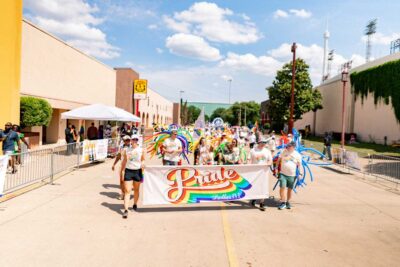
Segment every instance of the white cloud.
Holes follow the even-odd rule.
[[[275,11],[274,14],[274,18],[285,18],[289,17],[289,14],[285,11],[279,9]]]
[[[164,53],[163,52],[163,49],[159,48],[156,48],[156,52],[160,54]]]
[[[400,33],[393,33],[386,35],[382,33],[378,32],[371,36],[371,42],[372,44],[385,45],[390,45],[391,41],[393,41],[399,38],[400,38]],[[367,36],[362,36],[361,40],[364,42],[368,41],[367,40]]]
[[[99,10],[96,5],[91,5],[82,0],[25,0],[24,5],[30,12],[33,22],[40,27],[65,40],[66,42],[88,54],[103,59],[109,59],[119,57],[119,48],[112,45],[107,42],[106,34],[101,30],[97,26],[103,22],[104,19],[94,16]]]
[[[288,11],[298,17],[303,18],[308,18],[312,16],[312,13],[309,11],[304,10],[306,9],[291,9]]]
[[[173,17],[164,16],[164,21],[167,27],[179,33],[190,33],[194,35],[202,36],[210,41],[217,42],[222,42],[234,44],[245,44],[257,42],[262,37],[253,23],[249,19],[247,16],[241,16],[244,22],[242,23],[227,19],[233,16],[234,12],[229,9],[220,8],[217,4],[205,2],[196,2],[189,9],[181,12],[175,12]]]
[[[172,30],[181,33],[189,33],[190,31],[190,24],[186,22],[180,22],[176,21],[172,18],[167,16],[163,16],[163,20],[167,27]]]
[[[178,33],[168,37],[166,41],[166,46],[171,53],[182,56],[199,59],[205,61],[216,61],[221,59],[221,56],[219,50],[211,46],[201,37],[189,34],[182,33]]]
[[[322,78],[322,72],[323,48],[315,44],[308,46],[300,44],[297,44],[296,57],[304,59],[310,67],[309,72],[314,85],[318,84]],[[335,52],[331,67],[331,77],[336,75],[341,65],[349,60],[353,60],[352,68],[353,68],[366,62],[362,55],[354,54],[349,58],[347,58]],[[291,49],[292,44],[284,43],[277,48],[268,51],[268,54],[274,58],[286,63],[292,60],[292,56]]]
[[[268,56],[260,56],[258,57],[250,53],[245,54],[241,55],[235,53],[229,52],[226,59],[222,60],[220,63],[220,67],[225,67],[232,68],[236,70],[245,70],[250,71],[257,74],[269,76],[272,76],[276,74],[276,70],[282,66],[282,63],[272,57]]]
[[[151,30],[153,30],[158,29],[158,25],[156,24],[150,24],[150,26],[149,24],[147,28]]]

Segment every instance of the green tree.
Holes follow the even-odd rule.
[[[48,126],[51,120],[52,114],[52,108],[50,104],[46,100],[38,98],[30,97],[21,97],[20,102],[20,121],[21,127],[42,126]]]
[[[195,122],[199,115],[201,111],[201,109],[192,105],[190,105],[187,109],[187,124],[193,124]]]
[[[212,114],[210,118],[210,121],[213,121],[215,118],[220,117],[224,120],[225,120],[224,118],[226,110],[226,109],[221,107],[216,109],[215,109]]]
[[[288,122],[290,114],[291,91],[292,71],[292,62],[285,64],[282,69],[278,71],[272,86],[266,89],[269,96],[270,103],[268,110],[274,129],[282,129],[285,122]],[[312,110],[315,111],[322,108],[322,94],[317,90],[313,90],[313,88],[309,74],[309,67],[303,59],[299,58],[296,61],[296,71],[294,94],[295,99],[294,112],[294,120],[301,119],[303,114]]]
[[[259,120],[260,116],[260,104],[257,103],[253,101],[249,101],[251,102],[236,102],[224,113],[226,121],[230,123],[232,125],[245,125],[249,123],[250,122],[254,122]]]

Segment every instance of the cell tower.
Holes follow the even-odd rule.
[[[371,51],[371,39],[372,35],[376,33],[376,29],[377,19],[372,19],[374,20],[370,20],[367,25],[365,31],[365,35],[367,35],[367,41],[366,58],[366,62],[368,62],[370,61]]]
[[[328,28],[324,33],[323,37],[324,39],[324,48],[322,72],[322,80],[323,82],[326,78],[326,74],[325,72],[326,70],[327,60],[328,46],[328,42],[330,35]]]
[[[393,54],[397,52],[400,52],[400,38],[391,42],[390,53],[391,54]]]

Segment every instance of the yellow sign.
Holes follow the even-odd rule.
[[[139,79],[134,81],[134,99],[145,99],[147,95],[147,80]]]

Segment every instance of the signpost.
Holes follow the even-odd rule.
[[[133,98],[136,99],[146,99],[147,95],[147,80],[139,79],[134,81],[134,93]]]

